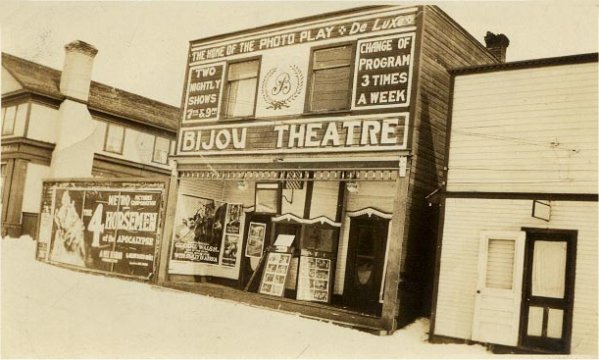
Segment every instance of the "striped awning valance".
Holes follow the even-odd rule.
[[[224,180],[285,181],[341,181],[392,181],[398,178],[398,170],[384,169],[371,170],[324,170],[312,171],[314,176],[310,176],[310,171],[301,171],[295,170],[287,171],[259,170],[255,171],[225,170],[187,170],[179,171],[180,178],[191,178],[209,180]]]

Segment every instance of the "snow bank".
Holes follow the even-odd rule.
[[[34,260],[35,242],[28,238],[1,240],[2,276],[2,357],[37,357],[182,358],[436,358],[441,357],[464,358],[480,358],[494,356],[479,345],[431,344],[427,342],[428,319],[421,319],[390,336],[377,336],[317,321],[228,301],[149,285],[142,283],[73,271],[39,262]]]

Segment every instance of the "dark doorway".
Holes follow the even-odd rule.
[[[572,325],[572,313],[573,307],[576,243],[577,231],[534,229],[524,229],[527,234],[525,255],[523,293],[520,329],[520,338],[521,346],[533,350],[542,352],[566,354],[570,352],[570,344]]]
[[[383,273],[389,221],[372,214],[372,216],[365,215],[351,218],[350,225],[348,251],[343,298],[345,306],[364,313],[380,315],[382,307],[379,300]]]

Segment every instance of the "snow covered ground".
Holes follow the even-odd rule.
[[[427,342],[428,320],[421,319],[390,336],[377,336],[317,321],[224,300],[153,286],[146,284],[73,271],[34,261],[35,242],[27,237],[19,239],[5,239],[1,241],[1,353],[2,357],[48,358],[52,357],[135,358],[437,358],[441,357],[462,358],[480,358],[497,357],[480,345],[431,344]]]

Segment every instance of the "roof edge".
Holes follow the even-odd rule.
[[[587,53],[563,56],[557,57],[541,58],[494,64],[472,66],[450,69],[449,73],[453,75],[460,75],[480,73],[509,70],[514,70],[539,67],[585,63],[595,62],[599,61],[599,53],[595,52],[593,53]]]

